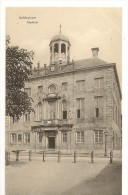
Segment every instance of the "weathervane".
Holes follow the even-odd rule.
[[[60,36],[61,34],[61,23],[60,25]]]

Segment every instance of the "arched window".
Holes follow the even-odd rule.
[[[50,46],[50,52],[52,52],[52,46]]]
[[[51,119],[55,119],[56,117],[56,102],[54,100],[53,102],[49,102],[49,118]]]
[[[60,44],[56,43],[54,45],[54,53],[58,53],[59,49],[59,45]]]
[[[66,52],[66,46],[63,42],[61,45],[61,53],[65,54]]]
[[[62,117],[63,119],[67,119],[67,104],[66,100],[63,100],[62,103]]]

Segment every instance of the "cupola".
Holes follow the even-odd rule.
[[[61,34],[61,24],[60,27],[60,31],[58,35],[53,36],[53,37],[50,42],[49,47],[50,45],[50,64],[58,64],[63,65],[69,63],[70,59],[70,47],[71,45],[69,41],[68,37],[65,37],[67,36]]]

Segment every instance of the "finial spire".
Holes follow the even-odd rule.
[[[61,34],[61,23],[60,25],[60,36]]]

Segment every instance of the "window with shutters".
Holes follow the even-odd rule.
[[[67,119],[67,102],[68,101],[64,100],[62,102],[62,117],[63,119]]]
[[[96,119],[98,117],[103,117],[103,97],[101,96],[96,96],[95,98],[94,96],[95,104],[95,115]]]
[[[76,142],[79,143],[84,143],[84,131],[80,131],[82,132],[76,132]]]
[[[103,130],[95,130],[94,133],[94,142],[97,143],[103,143]]]
[[[76,100],[77,112],[77,118],[84,118],[84,98],[80,98]]]

